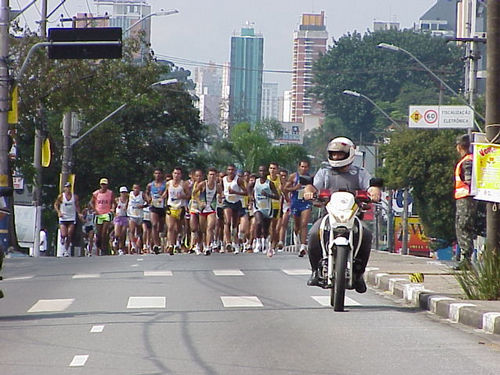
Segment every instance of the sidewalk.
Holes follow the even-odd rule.
[[[487,333],[500,334],[500,301],[486,301],[466,300],[449,264],[431,259],[389,253],[382,251],[372,250],[370,260],[365,275],[365,279],[368,285],[403,299],[410,305],[429,311],[453,322],[460,323],[482,330]],[[424,273],[424,283],[410,283],[409,275],[416,272]]]

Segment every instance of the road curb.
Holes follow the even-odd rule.
[[[486,333],[495,334],[500,334],[500,312],[493,312],[479,306],[474,301],[470,301],[462,299],[456,294],[444,294],[425,289],[424,284],[418,283],[410,283],[408,275],[398,274],[389,274],[373,268],[367,268],[365,275],[365,279],[368,285],[389,294],[404,300],[408,304],[437,315],[454,323],[464,324],[473,328],[482,330]]]

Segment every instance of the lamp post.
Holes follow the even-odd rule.
[[[399,124],[392,118],[379,106],[371,99],[367,96],[352,90],[345,90],[344,89],[343,94],[356,97],[361,97],[368,101],[387,118],[392,123],[399,129],[402,129],[402,126]]]
[[[142,17],[127,28],[125,29],[123,33],[126,34],[135,26],[140,23],[141,23],[147,19],[152,17],[155,16],[165,16],[179,13],[180,12],[176,9],[169,10],[162,10],[155,12],[153,12],[147,15]]]
[[[102,119],[79,137],[74,140],[71,140],[72,117],[70,113],[65,113],[63,123],[63,144],[62,173],[61,179],[62,187],[68,180],[68,178],[71,173],[71,167],[72,149],[73,147],[97,128],[117,113],[125,108],[128,104],[128,102],[121,105]],[[177,83],[178,79],[169,79],[165,80],[159,81],[147,86],[150,88],[161,85],[163,86]],[[145,93],[139,93],[134,97],[139,97]]]
[[[404,128],[399,124],[388,114],[369,97],[358,92],[350,90],[344,90],[343,94],[355,97],[360,97],[368,101],[399,129],[401,130]],[[394,245],[393,242],[393,223],[392,206],[390,206],[387,213],[388,221],[387,225],[388,245],[389,250],[392,251]],[[407,216],[403,215],[403,237],[402,254],[407,254],[408,238],[408,219],[407,210],[405,210]],[[378,251],[379,231],[379,211],[377,205],[376,220],[376,247]],[[376,158],[378,159],[378,150],[376,150]],[[378,160],[377,160],[376,164],[378,165]]]
[[[438,76],[428,67],[420,60],[414,55],[410,52],[400,47],[391,44],[385,43],[379,43],[376,47],[397,52],[402,52],[408,55],[430,74],[433,77],[443,85],[447,89],[452,93],[463,103],[471,109],[481,120],[485,121],[484,116],[479,113],[460,95],[443,80]],[[476,121],[475,123],[476,127],[481,131],[482,131]]]

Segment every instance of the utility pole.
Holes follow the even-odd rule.
[[[8,65],[7,64],[9,52],[9,12],[10,14],[9,0],[0,0],[0,189],[4,189],[9,187],[9,182],[8,137],[8,131],[9,127],[8,122],[8,112],[10,108],[10,81]]]
[[[63,186],[68,180],[71,173],[71,165],[72,151],[71,140],[72,118],[72,112],[65,112],[63,118],[63,150],[62,167],[61,186]]]
[[[486,93],[486,139],[492,143],[500,144],[500,1],[496,0],[488,0],[487,6],[487,70]],[[488,202],[487,207],[487,249],[490,251],[496,251],[498,256],[500,256],[500,205],[497,203]]]
[[[402,244],[401,255],[408,255],[409,251],[408,250],[408,235],[409,233],[408,228],[409,206],[408,188],[404,188],[403,193],[403,209],[402,226],[403,224],[402,233]]]
[[[44,121],[45,112],[43,103],[40,103],[38,120],[35,125],[34,152],[34,158],[33,162],[35,170],[34,193],[35,219],[34,238],[33,251],[32,256],[37,257],[39,256],[39,246],[40,240],[39,235],[41,227],[42,205],[41,207],[42,195],[42,177],[41,154],[43,137],[42,136],[42,128]],[[42,39],[46,39],[47,15],[47,0],[42,0],[41,9],[40,32],[40,36]],[[41,70],[45,69],[42,65]]]

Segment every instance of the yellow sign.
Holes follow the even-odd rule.
[[[49,138],[47,138],[43,141],[42,146],[42,158],[41,163],[44,168],[45,166],[45,168],[50,166],[51,158],[51,150]]]
[[[415,123],[418,123],[423,117],[418,111],[416,111],[414,112],[410,115],[410,117]]]
[[[8,123],[10,124],[14,124],[18,123],[18,86],[14,86],[11,97],[11,110],[8,111]]]
[[[500,145],[492,144],[475,143],[473,153],[474,191],[476,192],[475,199],[493,202],[500,202]]]

